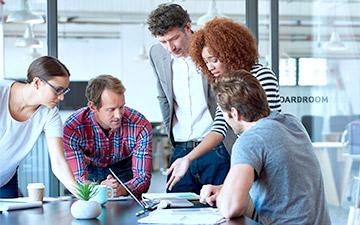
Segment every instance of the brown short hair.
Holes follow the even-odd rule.
[[[58,76],[69,77],[70,73],[66,66],[62,63],[56,58],[49,56],[43,56],[34,60],[30,65],[27,72],[27,83],[31,83],[34,78],[37,77],[43,80],[50,81],[53,77]]]
[[[147,20],[148,28],[154,36],[163,36],[174,27],[184,29],[187,23],[191,23],[190,17],[186,10],[181,7],[180,5],[176,4],[171,4],[165,3],[159,5],[156,9],[151,12]]]
[[[126,89],[125,88],[122,83],[119,79],[113,76],[109,75],[99,75],[88,82],[85,93],[86,97],[88,101],[92,101],[97,108],[101,108],[101,96],[104,90],[107,89],[112,91],[118,94],[124,94]]]
[[[210,82],[214,82],[214,77],[208,69],[202,57],[202,51],[204,47],[208,47],[211,54],[218,58],[220,61],[226,65],[227,70],[238,70],[243,69],[250,71],[252,66],[257,63],[259,55],[258,53],[256,39],[247,27],[230,19],[218,17],[206,23],[203,28],[199,30],[192,35],[189,51],[191,57],[196,65],[208,79]]]
[[[213,89],[216,95],[216,99],[222,110],[229,112],[231,109],[233,107],[238,110],[243,117],[245,121],[252,122],[269,115],[270,111],[267,100],[266,94],[258,80],[252,74],[245,70],[238,70],[225,73],[214,81],[213,85]]]

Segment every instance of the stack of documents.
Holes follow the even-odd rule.
[[[225,220],[216,208],[212,208],[208,207],[209,208],[194,208],[172,209],[159,209],[149,213],[149,215],[145,217],[138,220],[138,223],[144,223],[153,224],[151,223],[160,224],[219,224],[225,221]]]

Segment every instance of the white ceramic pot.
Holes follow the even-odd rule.
[[[95,201],[90,201],[78,200],[74,202],[71,207],[71,213],[74,218],[79,219],[93,219],[97,217],[101,214],[101,204]]]

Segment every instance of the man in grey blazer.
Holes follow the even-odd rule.
[[[191,21],[187,11],[177,4],[162,4],[149,15],[148,21],[149,29],[154,36],[161,42],[151,47],[150,52],[150,61],[157,79],[158,97],[163,118],[169,137],[174,148],[170,162],[171,164],[177,159],[185,156],[200,143],[203,138],[210,130],[212,125],[216,107],[216,101],[209,85],[206,79],[197,69],[188,54],[188,49],[192,33],[191,26]],[[176,183],[169,192],[192,192],[199,193],[203,184],[222,184],[226,176],[230,166],[230,158],[224,144],[220,143],[213,150],[201,157],[192,161],[189,169],[179,182]]]

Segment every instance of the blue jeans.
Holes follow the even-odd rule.
[[[11,178],[9,182],[0,188],[0,198],[17,198],[18,196],[18,182],[17,171],[12,178]]]
[[[114,172],[120,179],[121,181],[126,182],[133,178],[132,165],[132,157],[123,160],[104,168],[90,165],[88,165],[88,180],[89,180],[100,183],[102,181],[106,179],[106,178],[110,173],[108,169],[111,168]]]
[[[218,185],[223,184],[225,178],[230,168],[230,157],[223,143],[221,143],[209,152],[198,159],[194,160],[191,164],[190,167],[184,176],[179,182],[175,184],[171,191],[167,189],[167,192],[193,192],[199,194],[201,189],[203,185],[208,184]],[[190,142],[176,142],[174,147],[173,154],[170,161],[171,165],[177,158],[183,157],[189,153],[199,142],[188,141]],[[171,174],[167,177],[170,178]]]

